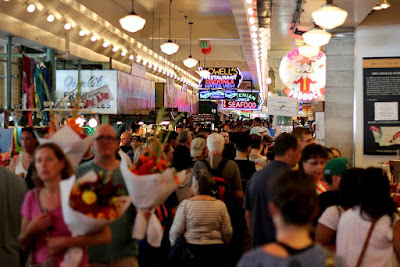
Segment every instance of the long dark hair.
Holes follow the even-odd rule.
[[[387,215],[391,218],[393,223],[393,215],[396,211],[397,207],[390,195],[390,186],[389,181],[385,175],[383,174],[383,170],[380,168],[374,168],[370,167],[364,172],[364,176],[361,181],[360,196],[360,208],[361,216],[365,219],[365,214],[369,215],[372,219],[377,219],[385,215]]]
[[[53,151],[57,159],[61,161],[64,161],[64,167],[61,171],[61,175],[63,180],[68,178],[72,175],[76,173],[74,168],[62,150],[59,146],[53,143],[46,143],[40,145],[36,148],[35,155],[40,149],[47,148]],[[39,177],[36,169],[35,164],[33,164],[33,168],[32,179],[36,187],[43,187],[43,182]]]

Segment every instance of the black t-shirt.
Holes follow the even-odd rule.
[[[188,168],[193,167],[194,162],[193,164],[192,158],[190,154],[190,150],[187,146],[183,145],[178,145],[175,149],[173,155],[173,159],[172,166],[178,171],[180,171]]]
[[[244,192],[246,192],[247,185],[251,177],[256,171],[254,162],[247,160],[237,159],[233,160],[235,161],[239,168],[241,176],[242,186]]]

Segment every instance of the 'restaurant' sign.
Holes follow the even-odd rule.
[[[200,90],[199,93],[199,99],[200,101],[211,100],[231,100],[236,99],[238,94],[237,90],[224,90],[218,89],[216,90]]]
[[[210,68],[203,68],[210,72],[210,76],[201,79],[199,86],[199,88],[205,88],[209,89],[218,88],[228,89],[235,88],[239,88],[240,85],[243,79],[243,77],[238,67],[226,68]]]
[[[260,110],[263,102],[260,97],[258,91],[257,93],[251,92],[239,92],[236,100],[224,100],[223,103],[223,109],[227,109],[248,110]]]

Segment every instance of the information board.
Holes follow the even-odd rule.
[[[395,57],[389,58],[363,58],[364,114],[364,154],[371,155],[395,155],[400,148],[400,123],[399,119],[400,85],[400,58]]]

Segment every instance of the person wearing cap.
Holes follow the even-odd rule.
[[[328,161],[324,168],[323,175],[324,173],[324,178],[327,183],[327,191],[323,193],[319,196],[320,208],[320,216],[326,208],[333,205],[337,205],[339,200],[339,184],[343,173],[348,169],[348,165],[349,161],[345,158],[341,157],[342,158],[335,158]]]
[[[266,135],[270,136],[270,133],[268,129],[264,127],[259,126],[255,126],[250,129],[250,135],[252,134],[256,134],[262,136]]]
[[[197,136],[191,143],[191,145],[190,154],[193,159],[193,161],[197,161],[205,159],[208,155],[208,151],[206,142],[204,138],[198,137]]]

